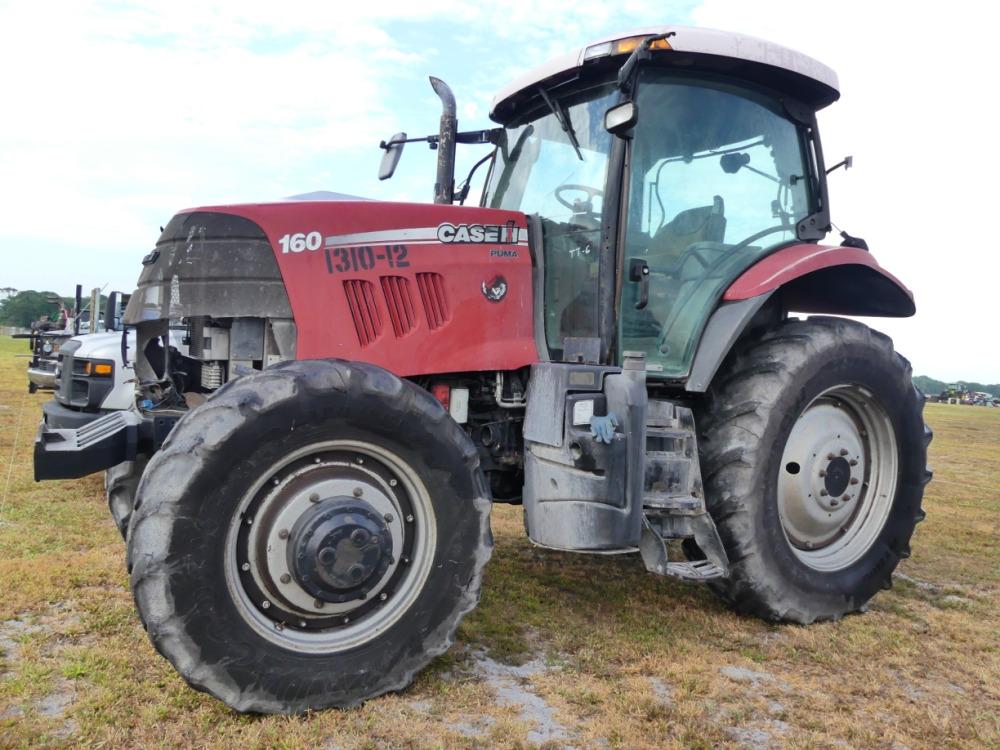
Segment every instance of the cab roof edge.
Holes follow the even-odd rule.
[[[587,50],[601,44],[636,37],[676,32],[669,41],[672,51],[677,52],[729,58],[785,70],[814,85],[815,93],[813,104],[818,109],[831,103],[839,97],[839,80],[834,70],[817,60],[795,50],[749,35],[710,29],[668,25],[636,29],[594,40],[581,48],[553,59],[529,71],[502,88],[493,100],[490,109],[490,117],[497,122],[497,109],[525,90],[548,79],[579,67],[584,63]]]

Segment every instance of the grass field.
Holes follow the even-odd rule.
[[[498,506],[494,512],[495,549],[479,608],[463,622],[455,648],[432,664],[406,692],[373,700],[360,709],[289,718],[237,716],[209,696],[192,691],[153,650],[135,616],[124,567],[124,549],[105,506],[102,477],[38,484],[32,482],[32,443],[45,394],[26,395],[25,342],[2,338],[0,342],[0,678],[0,746],[281,748],[516,747],[638,748],[709,747],[881,748],[1000,747],[1000,410],[929,404],[926,417],[937,435],[930,448],[935,477],[924,503],[928,516],[914,538],[913,555],[898,569],[894,588],[877,595],[866,614],[812,627],[778,626],[730,614],[706,589],[651,576],[636,557],[600,558],[536,550],[523,537],[520,508]]]

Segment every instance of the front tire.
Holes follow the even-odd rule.
[[[924,518],[920,500],[931,475],[925,464],[931,433],[922,419],[923,397],[912,384],[910,365],[893,350],[891,339],[854,321],[829,317],[786,321],[739,343],[714,380],[699,418],[699,442],[707,503],[732,564],[730,578],[713,582],[712,589],[738,611],[769,619],[803,623],[836,619],[863,608],[880,589],[889,587],[896,564],[910,554],[909,542],[916,524]]]
[[[240,712],[285,713],[350,705],[409,684],[416,672],[451,645],[459,621],[478,602],[483,568],[490,556],[489,497],[476,450],[464,432],[427,392],[372,365],[331,361],[291,362],[233,382],[183,418],[149,464],[140,484],[129,542],[131,581],[137,607],[153,643],[192,687],[210,693]]]

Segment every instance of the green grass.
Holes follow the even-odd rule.
[[[0,501],[0,747],[182,747],[265,748],[530,747],[528,732],[536,728],[516,706],[506,705],[476,669],[476,652],[515,666],[541,656],[547,665],[520,685],[545,702],[567,737],[548,744],[600,748],[741,747],[740,730],[765,730],[776,747],[916,747],[1000,747],[1000,532],[1000,410],[929,404],[926,417],[936,432],[930,455],[936,474],[925,502],[929,519],[920,526],[894,588],[875,597],[867,614],[807,628],[771,624],[730,614],[705,588],[647,575],[636,557],[589,557],[533,548],[524,537],[520,508],[497,506],[494,512],[495,554],[487,570],[481,606],[461,624],[457,646],[433,663],[405,693],[375,699],[359,709],[293,717],[236,716],[216,700],[188,688],[150,645],[135,616],[125,574],[123,546],[107,512],[101,477],[37,484],[32,481],[31,451],[44,394],[26,394],[26,343],[0,337],[0,485],[7,494]],[[722,673],[727,666],[765,675],[749,682]],[[476,721],[481,733],[475,738],[458,730]],[[670,692],[666,699],[654,689],[652,678]]]

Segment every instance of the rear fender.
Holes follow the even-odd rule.
[[[798,312],[885,317],[908,317],[915,313],[913,294],[897,278],[881,267],[868,251],[851,247],[796,244],[781,249],[754,264],[732,283],[723,295],[722,302],[730,302],[744,300],[780,290],[785,309]]]
[[[724,358],[754,317],[770,299],[776,301],[782,311],[840,315],[886,317],[907,317],[914,314],[915,308],[912,292],[895,277],[879,265],[868,251],[853,247],[794,244],[781,249],[763,258],[749,268],[728,287],[704,329],[685,387],[688,391],[705,392]]]

